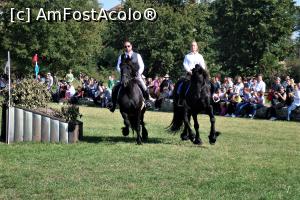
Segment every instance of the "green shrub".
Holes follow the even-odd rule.
[[[71,105],[67,106],[62,107],[61,111],[62,115],[62,116],[65,120],[69,122],[70,121],[74,121],[78,120],[78,116],[80,119],[82,116],[82,115],[79,110],[79,107],[74,105]]]
[[[49,91],[48,92],[47,87],[46,85],[36,81],[37,80],[29,79],[24,79],[19,83],[15,85],[12,90],[11,95],[11,101],[12,105],[22,106],[21,107],[33,109],[36,108],[46,107],[48,102],[49,103],[51,99],[51,95]]]

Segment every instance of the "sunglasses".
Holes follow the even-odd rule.
[[[132,46],[131,45],[128,45],[124,46],[124,48],[128,48]]]

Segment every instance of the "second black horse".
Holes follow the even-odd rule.
[[[176,83],[174,91],[174,103],[173,118],[172,122],[170,126],[170,130],[175,132],[179,130],[184,123],[184,129],[181,135],[182,140],[190,139],[194,144],[201,145],[202,141],[200,137],[199,129],[199,125],[197,117],[198,113],[204,113],[209,115],[211,124],[210,134],[208,136],[210,144],[215,144],[216,140],[220,133],[215,130],[215,119],[213,111],[213,107],[211,104],[211,85],[209,79],[209,75],[207,71],[203,69],[200,65],[196,65],[192,71],[191,80],[187,82],[188,81],[181,80]],[[190,118],[193,117],[195,132],[196,130],[196,135],[193,134],[190,123]],[[179,105],[178,99],[180,95],[184,97],[183,105]],[[184,89],[178,89],[179,87]],[[180,90],[180,92],[176,92]]]

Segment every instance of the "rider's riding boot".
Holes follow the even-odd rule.
[[[183,107],[184,101],[184,97],[185,85],[183,85],[180,92],[178,99],[177,105],[180,107]]]
[[[112,112],[114,112],[116,108],[117,100],[118,93],[119,87],[119,85],[118,85],[113,88],[111,102],[110,101],[107,105],[107,108]]]
[[[145,99],[145,105],[147,109],[151,108],[152,106],[150,99],[149,101],[150,96],[148,91],[146,90],[147,91],[143,91],[143,95]]]
[[[179,96],[177,105],[180,107],[183,107],[184,100],[181,96],[180,94]]]

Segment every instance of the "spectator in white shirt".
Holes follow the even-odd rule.
[[[258,92],[259,91],[263,92],[263,95],[265,93],[266,89],[266,85],[264,81],[263,82],[263,78],[262,74],[259,74],[257,77],[257,82],[258,80],[257,85],[255,91]]]
[[[236,84],[234,86],[234,91],[235,93],[240,95],[241,96],[243,95],[244,83],[243,85],[242,78],[239,76],[237,76],[236,79]]]
[[[52,76],[51,73],[48,73],[47,76],[47,86],[49,87],[47,87],[49,91],[50,91],[53,85],[54,81]]]
[[[300,106],[300,84],[299,82],[298,85],[296,83],[295,88],[294,96],[293,94],[294,99],[293,103],[288,107],[288,111],[287,120],[290,121],[290,116],[292,111],[296,109],[296,108]]]

